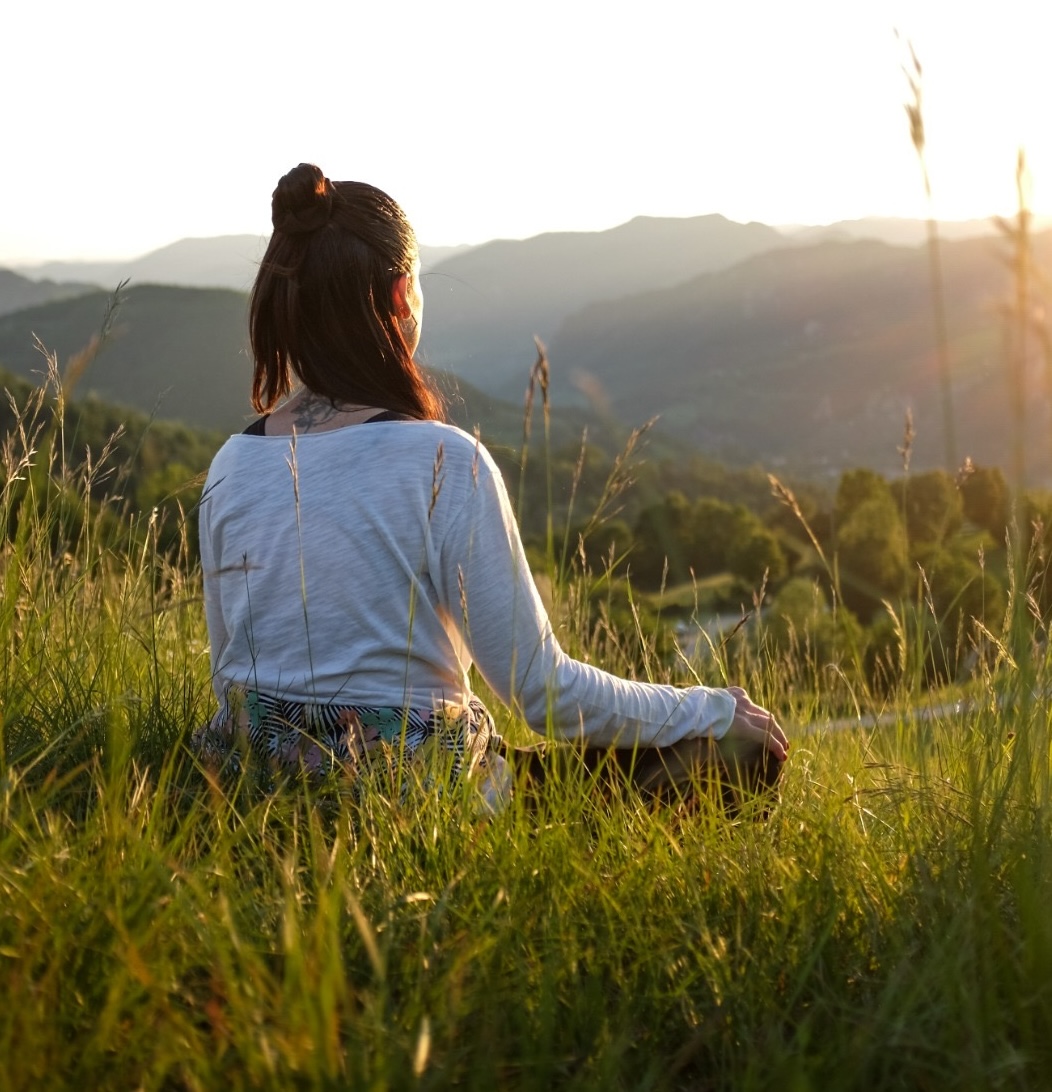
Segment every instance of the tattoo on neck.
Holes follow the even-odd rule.
[[[306,391],[298,401],[293,411],[295,427],[301,431],[307,431],[314,427],[327,424],[342,411],[329,400],[317,395],[312,392]]]

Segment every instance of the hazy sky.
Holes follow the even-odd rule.
[[[1012,209],[1016,149],[1025,144],[1032,169],[1034,207],[1052,212],[1052,3],[1044,0],[639,0],[631,5],[601,0],[394,0],[320,0],[302,4],[208,0],[160,6],[133,0],[59,0],[8,5],[0,19],[0,95],[5,163],[0,175],[0,261],[136,255],[183,237],[269,231],[269,196],[279,175],[301,160],[316,161],[332,178],[358,178],[380,185],[403,203],[423,243],[441,245],[558,230],[607,228],[639,214],[682,216],[718,212],[738,220],[821,223],[873,214],[924,215],[923,191],[902,105],[908,94],[894,27],[913,40],[922,63],[931,178],[940,217],[963,218]]]

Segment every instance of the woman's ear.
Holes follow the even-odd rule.
[[[397,276],[392,283],[392,301],[395,314],[402,319],[408,318],[412,313],[409,297],[409,274],[403,273]]]

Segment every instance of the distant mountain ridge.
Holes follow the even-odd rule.
[[[243,291],[249,288],[268,239],[267,235],[235,234],[221,236],[183,239],[142,255],[117,260],[18,262],[8,265],[11,270],[32,281],[70,282],[112,290],[120,281],[184,285],[190,287],[225,287]],[[870,217],[821,225],[773,225],[770,229],[796,243],[859,238],[880,240],[895,245],[917,246],[925,240],[926,221],[883,217]],[[995,234],[996,228],[992,218],[963,221],[940,221],[940,235],[947,240]],[[625,224],[599,232],[553,233],[532,237],[539,240],[560,234],[582,237],[624,232],[633,224],[665,223],[673,227],[710,217],[676,218],[639,217]],[[426,271],[478,247],[421,245],[422,265]],[[481,246],[521,243],[532,244],[531,239],[519,240],[494,240]],[[1052,227],[1052,217],[1036,221],[1036,228]]]
[[[865,218],[835,222],[828,225],[778,225],[778,230],[787,235],[795,242],[811,244],[816,242],[840,240],[866,240],[883,242],[890,245],[914,247],[924,244],[927,239],[928,225],[926,220],[906,219],[874,216]],[[950,241],[993,236],[998,230],[993,217],[957,221],[937,221],[939,239]],[[1044,217],[1035,222],[1034,229],[1039,231],[1052,225],[1052,218]]]
[[[9,270],[0,268],[0,316],[58,299],[67,299],[92,291],[94,287],[89,284],[71,283],[57,283],[51,280],[38,281],[29,279]]]
[[[249,289],[266,245],[266,237],[242,234],[202,238],[186,238],[135,258],[100,261],[53,261],[30,267],[23,265],[16,267],[24,276],[45,277],[58,281],[74,279],[110,290],[125,279],[134,284],[154,283],[193,287],[221,287],[244,291]]]
[[[164,284],[191,287],[217,287],[249,292],[270,236],[241,234],[201,238],[186,238],[136,258],[95,262],[85,261],[52,261],[33,266],[17,265],[15,271],[25,277],[44,278],[59,282],[72,280],[111,290],[124,280],[137,284]],[[421,265],[426,269],[467,247],[427,247],[421,246]]]
[[[790,244],[787,239],[772,228],[756,223],[742,225],[716,215],[682,219],[640,217],[607,231],[547,233],[523,241],[495,240],[443,261],[424,281],[425,296],[424,355],[433,366],[454,371],[487,390],[503,395],[518,387],[535,354],[533,338],[550,339],[567,316],[590,303],[633,294],[646,289],[669,287],[700,273],[729,267],[751,255]]]

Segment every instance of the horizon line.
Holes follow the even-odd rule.
[[[777,231],[794,232],[832,228],[837,226],[881,221],[908,224],[927,224],[927,217],[875,213],[856,217],[843,217],[825,222],[787,221],[770,222],[756,219],[738,219],[716,211],[683,216],[672,216],[641,213],[605,228],[589,229],[553,229],[522,236],[496,235],[477,242],[442,243],[420,242],[421,249],[443,250],[474,249],[495,242],[523,242],[549,235],[594,235],[616,230],[638,220],[696,220],[717,216],[739,225],[761,224]],[[203,242],[232,238],[256,238],[261,242],[269,238],[270,232],[256,233],[244,231],[204,235],[185,235],[134,254],[107,254],[73,257],[22,257],[0,256],[0,268],[28,271],[51,265],[88,265],[138,261],[171,247],[188,242]],[[1016,213],[1009,216],[996,213],[965,217],[935,217],[935,223],[941,225],[960,225],[988,223],[993,230],[998,220],[1012,220]],[[1044,213],[1029,209],[1033,222],[1047,226],[1052,223],[1052,213]]]

